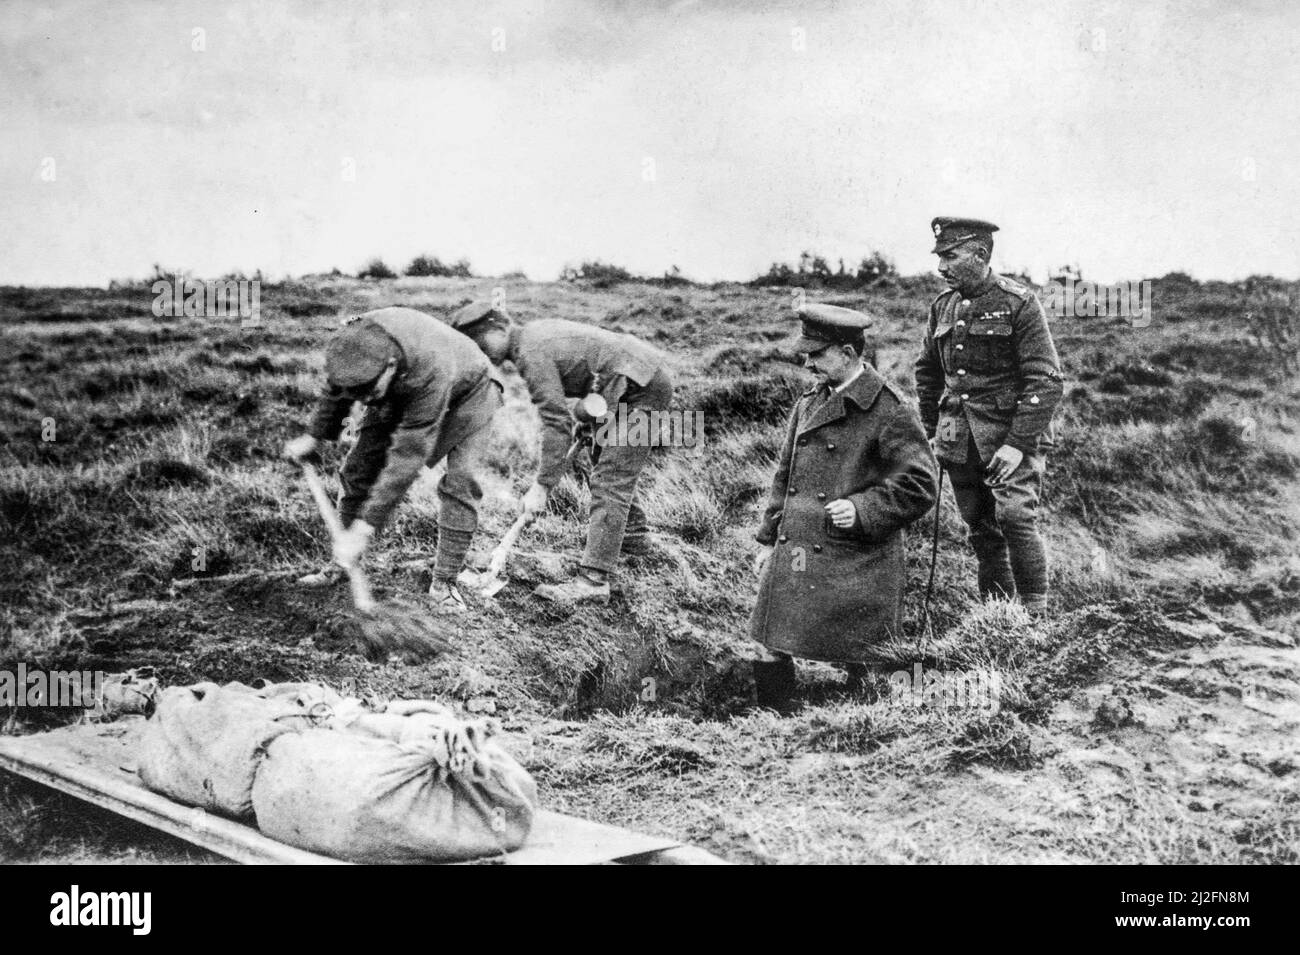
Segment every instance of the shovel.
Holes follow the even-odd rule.
[[[429,658],[450,649],[450,643],[434,629],[426,616],[413,609],[378,603],[374,598],[366,574],[356,562],[342,566],[348,576],[354,608],[362,639],[373,659],[386,659],[389,654],[398,653]],[[343,533],[343,526],[316,470],[311,464],[302,463],[303,475],[334,543]]]
[[[533,511],[525,511],[516,520],[493,551],[489,559],[488,569],[481,581],[480,592],[485,597],[495,596],[508,583],[504,572],[506,560],[521,534],[537,518]]]

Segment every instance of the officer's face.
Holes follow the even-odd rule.
[[[981,247],[973,242],[967,242],[954,248],[938,253],[938,272],[952,288],[970,287],[983,278],[987,269],[987,260]]]
[[[819,383],[833,387],[843,382],[856,367],[861,360],[850,345],[830,346],[813,353],[808,353],[805,357],[804,366],[817,376]]]

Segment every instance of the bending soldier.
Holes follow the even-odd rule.
[[[655,411],[667,411],[674,390],[661,353],[634,337],[567,320],[543,319],[517,325],[504,311],[483,303],[466,306],[452,318],[453,326],[473,339],[495,365],[511,360],[525,382],[543,423],[541,459],[535,480],[523,499],[524,509],[539,512],[545,508],[551,489],[563,475],[573,422],[567,399],[584,397],[594,391],[602,395],[611,413],[621,413],[630,422]],[[609,442],[596,446],[590,481],[592,499],[587,539],[578,574],[568,582],[538,586],[533,593],[547,600],[607,602],[609,595],[609,577],[621,552],[641,553],[650,547],[645,514],[636,498],[636,484],[653,448],[650,441]],[[629,427],[626,433],[648,435],[651,429]]]
[[[477,508],[483,494],[473,469],[494,413],[502,405],[501,386],[492,378],[490,365],[476,347],[438,318],[409,308],[392,307],[371,311],[353,319],[333,337],[326,349],[326,385],[307,433],[286,443],[285,456],[298,461],[314,452],[321,441],[338,440],[343,419],[356,400],[367,406],[355,442],[342,467],[339,512],[346,531],[334,550],[337,563],[346,564],[359,559],[423,468],[447,459],[447,469],[438,486],[439,508],[437,548],[430,591],[442,612],[461,613],[467,608],[457,583],[477,525]],[[335,574],[326,571],[303,579],[308,584],[328,582]]]

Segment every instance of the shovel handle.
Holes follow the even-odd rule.
[[[499,575],[504,569],[505,561],[525,528],[531,524],[536,516],[534,512],[525,511],[512,525],[492,553],[489,560],[489,573],[493,576]]]
[[[317,471],[313,465],[304,462],[301,466],[303,475],[320,513],[329,531],[332,540],[336,540],[341,536],[343,529],[341,522]]]
[[[337,542],[344,530],[340,519],[315,467],[307,462],[301,465],[304,478],[314,499],[321,516],[329,531],[332,543]],[[354,606],[360,611],[369,613],[374,610],[375,604],[367,578],[361,568],[356,563],[341,565],[348,575]]]

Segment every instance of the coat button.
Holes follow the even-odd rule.
[[[969,395],[968,393],[964,393],[960,396],[962,400],[967,400],[969,399]]]
[[[797,489],[794,487],[789,487],[787,491],[787,495],[790,496],[797,494]]]
[[[818,544],[814,544],[813,549],[814,553],[819,553],[823,550],[822,545]]]
[[[781,535],[778,539],[778,543],[785,543],[788,541],[788,537],[785,535]]]
[[[955,344],[955,349],[959,351],[964,349],[964,345],[962,344],[957,344],[956,346]]]
[[[806,438],[800,438],[797,442],[799,446],[806,446],[808,439]]]
[[[968,299],[963,299],[961,303],[964,306],[969,306],[970,304],[970,300]]]
[[[966,322],[963,320],[959,320],[955,323],[957,327],[961,327],[965,326]]]
[[[959,369],[957,369],[957,373],[960,377],[961,376],[966,374],[966,369],[962,368]]]
[[[827,495],[823,492],[818,492],[815,498],[819,501],[824,501]]]
[[[836,445],[832,442],[828,442],[825,448],[829,451],[833,451],[836,449]]]

